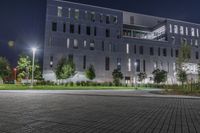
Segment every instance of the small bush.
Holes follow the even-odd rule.
[[[75,83],[71,82],[70,81],[69,86],[73,87],[75,85],[73,84]]]

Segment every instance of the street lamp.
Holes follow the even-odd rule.
[[[134,68],[135,75],[134,73],[135,77],[135,87],[137,87],[137,69],[136,71],[137,67],[137,64],[138,66],[137,62],[134,63],[135,69]]]
[[[34,79],[34,68],[35,62],[34,64],[35,60],[35,54],[37,50],[36,48],[32,48],[32,54],[33,52],[32,61],[32,74],[31,83],[31,87],[33,87]]]

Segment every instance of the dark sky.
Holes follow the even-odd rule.
[[[46,0],[1,0],[0,3],[0,56],[5,56],[13,63],[11,64],[16,64],[16,59],[19,53],[26,51],[27,53],[31,53],[30,49],[33,45],[37,45],[40,49],[38,56],[42,56],[42,49],[44,33],[45,18],[46,6]],[[78,2],[94,5],[118,9],[151,15],[176,19],[188,21],[198,23],[200,23],[200,0],[71,0],[69,1]],[[10,40],[15,40],[15,47],[10,49],[6,43]]]

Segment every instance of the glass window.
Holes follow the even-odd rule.
[[[57,31],[57,23],[56,22],[52,22],[52,31],[56,31],[55,32]]]
[[[65,34],[66,30],[66,23],[63,23],[63,31]]]
[[[108,71],[110,70],[110,59],[111,58],[107,57],[105,59],[105,70]]]
[[[104,41],[102,41],[102,50],[103,52],[105,48],[104,44]]]
[[[178,26],[176,25],[174,25],[174,33],[177,34],[178,34]]]
[[[110,29],[106,29],[106,37],[110,37]]]
[[[154,48],[152,47],[150,47],[150,55],[153,56],[154,54]]]
[[[78,25],[78,34],[81,34],[81,25]]]
[[[137,47],[138,46],[134,45],[134,53],[137,54]]]
[[[97,36],[97,27],[94,27],[94,36]]]
[[[163,50],[163,56],[165,56],[166,58],[167,54],[167,49],[165,47]]]
[[[196,59],[199,59],[199,52],[196,52],[196,53],[195,57],[196,55]]]
[[[84,40],[84,48],[88,47],[87,46],[87,42],[88,41]]]
[[[90,16],[91,14],[91,21],[94,22],[95,22],[95,12],[91,12]]]
[[[120,70],[121,70],[121,58],[117,58],[117,69]]]
[[[179,50],[177,50],[175,52],[177,58],[179,55]]]
[[[136,61],[136,65],[135,63],[136,67],[136,72],[140,72],[140,60],[138,58]]]
[[[161,54],[161,50],[162,49],[158,48],[158,56],[162,55]]]
[[[108,14],[106,17],[106,24],[110,24],[110,16]]]
[[[86,56],[83,56],[83,69],[86,69]]]
[[[91,34],[91,30],[90,26],[87,26],[86,29],[86,34],[89,35]]]
[[[103,23],[103,14],[100,14],[100,23]]]
[[[146,62],[147,61],[143,60],[143,72],[146,72]]]
[[[126,44],[126,53],[129,54],[129,44]]]
[[[170,30],[170,33],[174,32],[173,31],[171,23],[169,26]]]
[[[199,29],[196,29],[196,32],[198,38],[199,36]]]
[[[182,26],[180,26],[180,34],[183,35],[184,35],[184,27]]]
[[[75,9],[75,15],[74,13],[75,17],[74,15],[75,20],[78,20],[79,18],[80,12],[79,14],[79,9]]]
[[[68,8],[68,11],[67,18],[70,18],[71,16],[71,8]]]
[[[70,46],[70,40],[71,39],[67,38],[67,48],[71,47]]]
[[[74,33],[74,25],[72,24],[70,24],[70,33]]]
[[[140,46],[139,48],[139,52],[142,56],[144,52],[142,51],[144,51],[143,48],[144,50],[143,46]]]
[[[188,27],[186,27],[186,32],[185,30],[187,37],[188,35]]]
[[[76,39],[74,39],[74,49],[78,49],[78,40]]]
[[[198,40],[195,40],[195,46],[198,46]]]
[[[62,7],[58,6],[60,7],[57,7],[57,15],[58,17],[62,17]]]
[[[130,73],[131,69],[131,59],[129,57],[128,62],[128,70]]]
[[[195,29],[193,28],[191,28],[191,36],[195,36]]]
[[[95,44],[94,40],[91,40],[90,43],[90,50],[94,50]]]
[[[118,19],[117,16],[113,16],[113,23],[116,24],[118,23]]]

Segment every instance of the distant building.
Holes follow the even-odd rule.
[[[168,72],[168,83],[176,83],[176,62],[179,52],[180,45],[185,42],[192,46],[192,50],[190,64],[185,64],[188,73],[194,76],[197,74],[197,64],[199,61],[199,48],[200,42],[199,35],[200,25],[192,23],[169,19],[145,15],[123,11],[94,6],[58,0],[48,0],[47,5],[46,25],[45,38],[44,54],[43,75],[46,80],[57,80],[54,71],[58,61],[63,57],[72,58],[76,65],[76,70],[83,73],[90,64],[94,65],[96,71],[97,81],[112,81],[112,71],[117,68],[121,70],[127,82],[131,83],[135,82],[137,73],[146,72],[148,76],[147,82],[151,82],[152,72],[157,68],[165,70]]]

